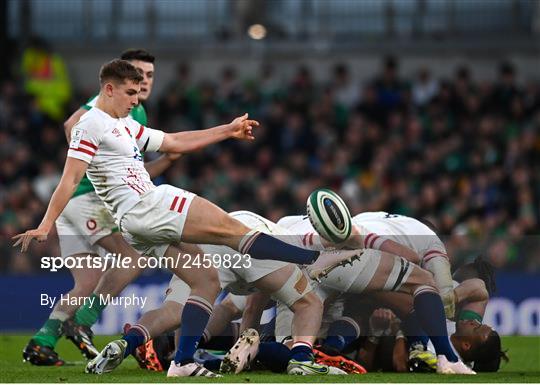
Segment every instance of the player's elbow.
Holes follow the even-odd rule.
[[[489,293],[487,289],[484,281],[478,278],[473,278],[471,280],[474,287],[475,299],[478,301],[488,301],[489,299]]]
[[[81,178],[77,178],[77,176],[75,175],[70,175],[65,178],[65,185],[66,185],[69,192],[74,193],[79,183]]]

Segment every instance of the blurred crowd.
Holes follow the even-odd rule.
[[[343,195],[353,214],[363,211],[384,211],[427,219],[434,223],[445,240],[456,265],[483,253],[498,269],[540,272],[540,83],[517,83],[517,69],[509,62],[500,64],[497,77],[488,81],[476,81],[473,72],[465,66],[458,68],[451,79],[435,79],[427,68],[420,68],[414,77],[401,78],[397,58],[388,57],[383,60],[377,77],[361,84],[353,80],[346,65],[338,63],[324,80],[315,80],[308,67],[299,66],[292,78],[284,79],[269,65],[264,65],[256,76],[248,78],[228,66],[215,78],[194,82],[187,63],[179,64],[173,79],[162,94],[152,96],[148,106],[150,125],[169,132],[210,127],[228,121],[245,111],[261,122],[254,142],[226,142],[183,157],[158,180],[184,188],[207,198],[229,211],[242,209],[254,211],[274,221],[285,215],[304,214],[307,195],[317,187],[329,187]],[[51,192],[59,180],[67,146],[60,121],[47,115],[20,81],[5,79],[1,85],[0,102],[0,218],[2,237],[0,271],[25,272],[39,269],[39,256],[59,254],[55,241],[34,245],[26,256],[10,248],[9,237],[39,224]],[[76,109],[88,95],[78,95],[65,107],[65,115]]]

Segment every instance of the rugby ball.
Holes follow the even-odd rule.
[[[328,189],[318,189],[311,193],[307,201],[307,215],[312,225],[319,234],[324,238],[335,243],[340,243],[346,241],[349,237],[351,233],[352,223],[350,212],[343,200],[334,192]]]

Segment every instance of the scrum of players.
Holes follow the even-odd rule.
[[[442,374],[474,374],[480,371],[497,371],[505,357],[498,332],[481,322],[489,299],[495,287],[492,267],[480,258],[451,274],[451,259],[432,225],[413,218],[381,212],[360,213],[351,218],[338,196],[330,191],[325,200],[326,219],[298,215],[285,217],[274,223],[250,211],[227,213],[200,196],[170,185],[155,186],[150,180],[172,165],[179,156],[228,139],[253,141],[258,122],[243,115],[226,124],[208,129],[170,134],[147,127],[143,104],[151,94],[154,70],[154,57],[144,50],[128,50],[121,57],[103,65],[100,74],[100,94],[66,120],[65,127],[69,148],[64,171],[40,226],[14,237],[24,252],[33,239],[43,241],[56,223],[62,256],[99,255],[109,252],[137,259],[205,255],[250,255],[250,265],[206,266],[194,269],[171,268],[172,276],[162,307],[145,313],[134,325],[125,325],[122,339],[111,341],[100,351],[94,346],[92,328],[106,305],[56,305],[45,324],[31,339],[23,351],[23,358],[34,365],[61,366],[65,363],[53,349],[63,334],[72,341],[87,359],[86,373],[102,374],[114,370],[131,354],[143,369],[166,371],[169,377],[195,376],[218,377],[222,373],[239,373],[246,370],[266,370],[301,375],[347,375],[379,370],[436,372]],[[89,269],[71,269],[75,283],[71,296],[117,295],[142,273],[142,269],[112,269],[102,273]],[[328,229],[349,220],[350,234],[340,240],[330,236]],[[144,153],[158,151],[165,154],[151,162],[143,162]],[[214,303],[221,289],[229,294],[219,303]]]

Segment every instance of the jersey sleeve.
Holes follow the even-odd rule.
[[[139,124],[137,128],[134,133],[137,144],[139,148],[142,152],[157,152],[161,146],[163,142],[165,134],[163,131],[150,128]]]
[[[355,224],[356,227],[360,234],[361,238],[364,248],[368,249],[372,249],[379,250],[383,242],[389,238],[383,236],[371,231],[365,227],[361,225]]]
[[[71,139],[67,156],[69,157],[78,159],[90,164],[97,151],[103,135],[103,128],[98,124],[92,124],[92,120],[88,119],[87,120],[81,121],[74,126],[71,133]]]

